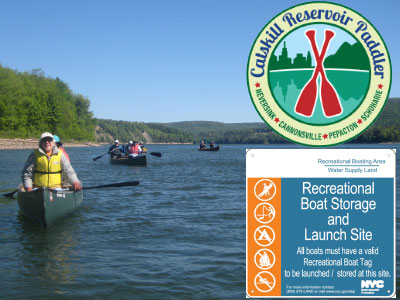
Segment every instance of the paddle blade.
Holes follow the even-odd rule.
[[[12,192],[1,195],[4,197],[13,198],[13,195],[19,190],[15,190]]]
[[[317,81],[314,75],[311,79],[305,86],[301,92],[298,98],[295,108],[295,112],[298,114],[308,117],[312,116],[315,106],[317,98]]]
[[[94,158],[93,157],[93,161],[95,161],[99,159],[105,155],[109,154],[107,153],[104,154],[99,156],[98,156]]]
[[[161,153],[157,152],[150,152],[150,154],[157,157],[161,157],[163,155]]]
[[[323,110],[326,117],[333,117],[342,114],[342,107],[338,96],[336,91],[330,82],[325,78],[323,78],[321,85],[321,101]]]

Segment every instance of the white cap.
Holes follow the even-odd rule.
[[[51,139],[55,139],[54,138],[52,134],[48,132],[44,132],[44,134],[43,132],[40,138],[40,142],[43,138],[50,137]]]
[[[133,142],[131,141],[129,141],[129,144],[133,144]]]
[[[117,139],[113,142],[115,143],[119,143],[119,140]]]

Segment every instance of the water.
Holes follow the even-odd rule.
[[[309,117],[298,115],[294,110],[295,105],[302,90],[313,74],[313,70],[297,70],[295,71],[290,71],[270,72],[270,84],[273,88],[273,93],[279,104],[282,109],[298,121],[308,124],[332,124],[342,120],[354,112],[360,105],[368,89],[369,83],[369,72],[362,72],[330,70],[326,70],[326,75],[337,92],[344,112],[338,116],[330,118],[325,117],[319,95],[318,97],[313,115]],[[318,79],[318,86],[322,85]],[[352,81],[351,85],[347,84]]]
[[[141,181],[139,186],[131,187],[88,190],[84,192],[84,206],[76,213],[47,229],[19,215],[17,201],[0,197],[0,298],[13,299],[239,299],[245,298],[246,213],[245,148],[267,148],[271,146],[249,145],[222,145],[220,152],[198,152],[195,145],[150,145],[148,150],[164,154],[161,158],[149,156],[147,167],[111,165],[106,156],[95,162],[92,158],[107,152],[107,148],[67,148],[73,165],[84,185],[89,186],[135,180]],[[21,171],[31,150],[1,150],[0,155],[0,194],[11,191],[20,183]],[[395,148],[399,149],[399,145],[374,145],[369,147]],[[397,197],[400,184],[397,178]],[[366,146],[351,145],[352,148]],[[299,147],[286,145],[281,147]],[[398,268],[400,260],[397,256]]]

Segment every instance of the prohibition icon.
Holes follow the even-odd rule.
[[[275,238],[275,233],[271,227],[264,225],[262,225],[255,230],[254,234],[254,238],[256,243],[261,246],[268,246],[272,244],[274,242]]]
[[[255,217],[257,220],[257,221],[261,223],[266,224],[270,222],[274,219],[275,215],[275,210],[273,206],[271,204],[267,203],[261,203],[255,208],[254,213]]]
[[[261,249],[256,252],[254,259],[256,266],[260,268],[261,269],[265,270],[269,269],[274,265],[275,261],[275,256],[273,252],[271,250],[267,249]]]
[[[275,196],[276,192],[276,187],[273,181],[272,181],[268,179],[263,179],[259,181],[258,181],[254,187],[254,192],[257,198],[262,201],[266,201],[270,200]]]
[[[264,271],[257,274],[254,280],[255,287],[260,291],[263,292],[267,292],[271,291],[274,287],[276,282],[275,278],[271,273],[267,271]]]
[[[318,94],[317,80],[320,74],[321,76],[320,97],[324,115],[327,117],[333,117],[342,114],[342,107],[336,91],[332,84],[327,79],[323,65],[323,62],[331,39],[335,36],[335,32],[330,30],[324,30],[325,37],[321,52],[319,54],[315,40],[315,29],[309,29],[305,34],[309,40],[316,62],[316,66],[312,78],[307,83],[300,94],[295,107],[295,112],[301,115],[308,117],[313,115]]]

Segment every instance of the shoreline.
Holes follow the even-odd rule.
[[[34,149],[38,147],[38,139],[20,139],[22,138],[8,139],[0,138],[0,150],[5,150],[28,149]],[[63,147],[98,147],[104,145],[111,145],[113,144],[107,143],[84,142],[79,143],[77,142],[67,142],[63,143]],[[165,145],[172,144],[170,145],[181,144],[193,144],[191,143],[146,143],[146,145],[157,144],[161,144]]]
[[[38,147],[38,140],[36,139],[18,139],[20,138],[12,139],[6,139],[0,138],[0,150],[4,150],[25,149],[34,149]],[[70,143],[63,143],[63,147],[97,147],[101,145],[101,144],[89,142],[81,143],[76,143],[72,142]]]

